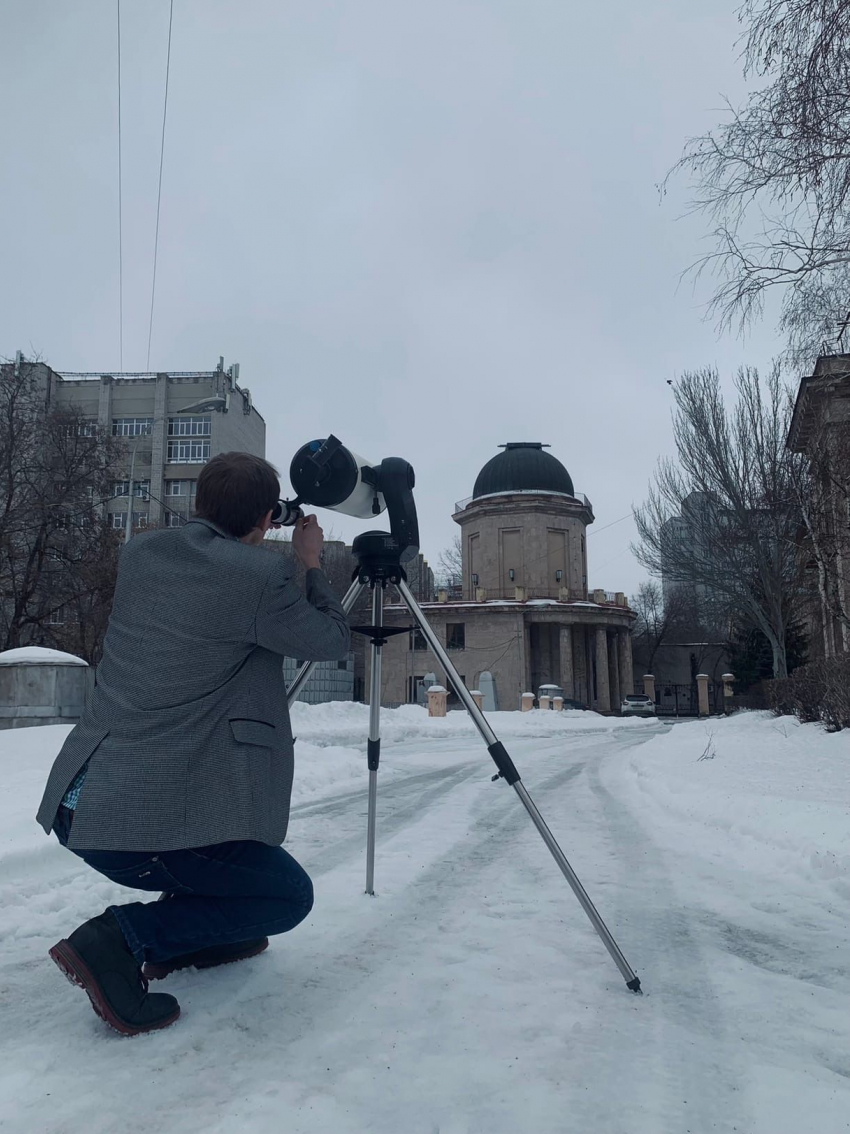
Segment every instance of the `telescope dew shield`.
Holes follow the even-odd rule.
[[[367,518],[381,513],[387,508],[383,495],[376,489],[374,472],[370,462],[343,446],[334,436],[324,440],[315,440],[305,444],[295,455],[290,466],[290,480],[300,503],[327,508],[358,518]]]

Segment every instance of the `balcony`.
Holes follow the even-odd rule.
[[[469,497],[457,502],[455,506],[455,514],[464,510],[475,501],[481,501],[494,500],[501,496],[542,495],[555,496],[567,503],[574,503],[592,511],[591,503],[585,494],[576,492],[571,497],[561,493],[550,492],[546,490],[524,490],[514,490],[504,493],[496,493],[489,496]]]

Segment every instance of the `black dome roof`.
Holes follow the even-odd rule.
[[[503,446],[503,451],[487,462],[478,475],[473,490],[473,498],[491,494],[523,490],[536,490],[574,495],[574,488],[570,475],[560,461],[545,451],[543,443],[537,442],[509,443]]]

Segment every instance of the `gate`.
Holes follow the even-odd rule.
[[[699,715],[698,692],[696,683],[670,683],[656,679],[656,712],[658,716],[686,717]],[[709,682],[708,689],[709,710],[711,714],[724,712],[722,683],[718,684]],[[644,692],[643,682],[637,681],[635,687],[637,692]]]

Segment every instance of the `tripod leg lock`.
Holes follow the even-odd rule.
[[[492,779],[505,778],[506,782],[511,786],[520,781],[520,775],[502,742],[498,741],[488,746],[488,751],[496,765],[499,773]]]
[[[380,753],[380,739],[376,740],[369,739],[367,742],[367,766],[369,771],[377,771],[379,767]]]

